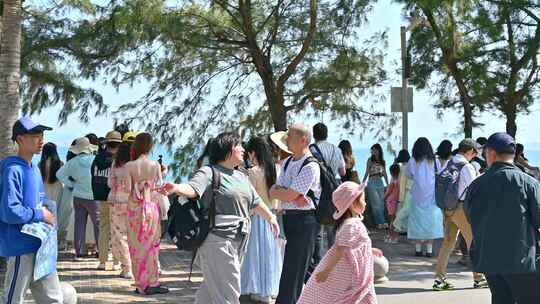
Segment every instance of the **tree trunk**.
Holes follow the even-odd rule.
[[[22,9],[21,4],[21,0],[4,0],[2,22],[3,32],[1,36],[0,49],[0,159],[14,152],[14,146],[11,140],[12,126],[17,119],[21,108],[19,91],[20,79],[20,61],[21,39],[21,13]]]
[[[470,100],[468,97],[462,97],[462,102],[464,113],[464,130],[465,138],[472,138],[473,119],[472,117],[473,113],[472,112],[472,108]]]
[[[517,125],[516,121],[517,117],[517,110],[515,105],[518,104],[513,101],[514,100],[509,99],[507,102],[504,113],[506,117],[506,132],[514,138],[516,137],[517,131]]]
[[[278,92],[275,88],[275,86],[269,85],[263,81],[265,86],[265,90],[267,101],[271,116],[275,131],[283,131],[287,129],[287,114],[285,109],[283,93]]]

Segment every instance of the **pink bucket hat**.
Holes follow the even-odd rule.
[[[359,184],[352,182],[347,181],[341,184],[333,193],[332,197],[333,203],[336,208],[336,212],[333,214],[333,218],[337,220],[347,211],[352,204],[364,191],[365,187],[365,183]]]

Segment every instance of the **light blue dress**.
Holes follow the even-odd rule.
[[[408,231],[408,238],[414,240],[431,240],[443,237],[443,216],[442,212],[435,202],[435,166],[433,161],[424,160],[418,163],[414,159],[410,159],[407,169],[409,176],[413,181],[413,185],[410,193],[411,199],[409,208]]]
[[[279,238],[275,237],[270,225],[264,218],[256,214],[252,216],[251,227],[251,232],[241,270],[241,295],[257,295],[263,297],[276,297],[279,291],[279,283],[281,275],[283,260],[281,248],[279,244]],[[259,193],[266,188],[264,180],[264,173],[260,170],[254,170],[250,169],[249,174],[250,180],[263,200],[268,200],[267,189],[265,193]]]

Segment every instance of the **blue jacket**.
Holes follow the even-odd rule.
[[[41,209],[41,205],[46,197],[42,180],[41,175],[35,165],[31,165],[25,160],[17,156],[11,156],[0,162],[0,171],[1,175],[0,186],[0,256],[6,257],[17,256],[37,252],[42,242],[37,238],[20,232],[21,228],[25,224],[43,221],[43,212]]]
[[[94,160],[95,156],[90,154],[80,154],[69,161],[57,171],[56,176],[66,187],[73,188],[73,196],[79,198],[90,200],[94,200],[92,185],[91,166]]]

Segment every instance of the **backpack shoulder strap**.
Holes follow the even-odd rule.
[[[209,208],[209,210],[210,230],[214,229],[215,223],[216,208],[215,195],[216,191],[219,189],[221,181],[221,175],[219,171],[213,166],[210,166],[212,173],[212,187],[211,200]]]
[[[285,173],[289,165],[292,160],[293,157],[291,155],[285,162],[284,166],[283,173]]]
[[[321,160],[325,165],[327,164],[325,159],[322,153],[322,152],[318,146],[319,145],[313,144],[311,144],[310,147],[311,148],[315,149],[316,153],[320,155],[321,159]]]

